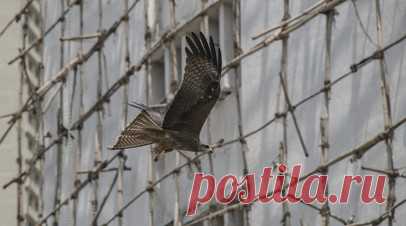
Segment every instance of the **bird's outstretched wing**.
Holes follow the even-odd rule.
[[[212,38],[210,36],[210,42],[208,43],[205,37],[201,32],[199,37],[193,33],[185,38],[189,46],[186,49],[187,56],[184,77],[180,88],[176,94],[164,118],[163,124],[163,128],[178,131],[188,132],[198,136],[203,125],[216,102],[220,94],[220,85],[222,62],[220,49],[215,48]]]

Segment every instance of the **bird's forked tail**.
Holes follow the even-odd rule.
[[[116,143],[109,149],[114,150],[132,148],[140,147],[151,144],[154,142],[151,138],[151,131],[162,131],[162,129],[144,109],[125,129],[120,135]]]

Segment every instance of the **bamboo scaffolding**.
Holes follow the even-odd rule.
[[[242,54],[235,58],[227,64],[224,67],[222,74],[224,74],[232,68],[239,62],[243,59],[249,56],[274,42],[279,40],[285,36],[301,27],[306,24],[317,16],[336,7],[347,0],[332,0],[325,4],[317,5],[320,3],[316,3],[317,7],[311,8],[313,9],[308,12],[303,13],[294,20],[288,23],[286,22],[276,26],[280,28],[280,27],[284,26],[284,30],[275,31],[275,32],[252,48],[246,51]]]
[[[321,165],[298,180],[301,181],[315,173],[321,172],[330,166],[333,165],[342,160],[354,156],[359,158],[377,144],[384,140],[387,135],[391,133],[400,126],[406,123],[406,117],[401,120],[390,128],[374,137],[361,145],[329,161],[325,165]],[[356,63],[350,66],[350,71],[340,76],[335,80],[326,86],[326,85],[319,90],[298,102],[297,104],[293,105],[295,109],[319,95],[323,93],[326,88],[337,84],[344,79],[376,59],[375,54],[386,51],[400,43],[401,41],[406,39],[406,34],[400,38],[389,44],[380,50],[370,55]],[[127,202],[117,213],[121,214],[138,199],[149,190],[171,176],[176,172],[189,165],[191,163],[186,162],[164,175],[153,183],[148,185],[147,187]],[[255,134],[269,126],[279,118],[282,117],[288,113],[286,110],[285,112],[276,114],[275,117],[257,129],[245,134],[244,136],[219,144],[215,148],[223,147],[239,141],[243,138],[246,138]],[[209,153],[210,151],[200,153],[189,161],[195,161],[201,157]],[[105,226],[111,223],[120,214],[116,214],[103,224]],[[223,211],[225,211],[240,208],[240,204],[235,204]]]
[[[402,121],[394,125],[391,130],[380,134],[357,148],[334,159],[327,163],[326,165],[318,167],[315,172],[319,172],[319,170],[351,156],[355,154],[359,157],[363,155],[366,149],[368,150],[373,146],[385,139],[385,135],[390,131],[395,129],[405,122],[404,118]],[[354,73],[358,70],[376,59],[375,55],[388,50],[400,43],[406,39],[406,35],[403,35],[398,39],[382,48],[382,49],[372,54],[352,65],[350,71],[340,76],[335,80],[331,82],[330,86],[337,84],[345,78]],[[103,225],[107,225],[120,215],[140,197],[154,186],[158,184],[170,176],[176,171],[178,171],[184,167],[188,166],[190,162],[186,162],[158,179],[152,184],[131,199],[112,217]],[[287,113],[287,112],[279,114],[259,128],[244,135],[244,139],[255,134],[262,130],[274,122],[278,118]],[[296,108],[309,101],[313,98],[321,94],[326,87],[322,87],[321,89],[305,98],[294,105]],[[34,163],[44,155],[54,145],[60,140],[54,140],[48,147],[39,152],[36,158],[33,159],[32,163]],[[4,185],[3,188],[7,188],[10,184],[15,183],[27,175],[27,170],[21,174]],[[220,147],[225,146],[239,141],[242,138],[236,138],[238,139],[231,140],[218,146]],[[209,152],[204,152],[191,159],[191,163],[199,158],[207,154]],[[113,161],[118,156],[114,155],[111,159],[105,161],[107,165]],[[89,181],[85,183],[80,183],[81,187],[86,186]],[[75,191],[83,189],[78,186]],[[61,209],[61,206],[57,207]],[[48,215],[52,217],[52,214]]]
[[[74,130],[78,128],[103,104],[109,101],[110,97],[123,85],[124,85],[127,80],[137,72],[141,70],[143,66],[147,63],[148,59],[157,51],[167,42],[173,39],[175,35],[184,30],[189,24],[198,19],[208,11],[218,4],[222,0],[217,0],[217,1],[208,6],[200,12],[195,15],[192,19],[180,24],[174,29],[170,31],[163,34],[160,39],[156,41],[150,48],[146,49],[146,52],[140,60],[135,64],[131,65],[131,67],[113,84],[95,104],[89,108],[89,110],[81,116],[80,120],[71,125],[70,129]]]
[[[21,58],[26,55],[33,49],[42,43],[46,36],[47,36],[56,28],[58,24],[64,22],[65,20],[66,15],[68,14],[73,6],[77,5],[83,0],[76,0],[66,7],[59,18],[47,29],[43,32],[42,36],[40,37],[29,46],[22,51],[21,53],[9,61],[8,64],[10,65],[14,63]]]
[[[392,117],[391,108],[390,91],[388,83],[386,79],[384,55],[383,51],[378,58],[379,64],[381,84],[381,90],[383,102],[383,108],[384,128],[386,129],[392,127]],[[395,214],[395,209],[391,209],[395,205],[396,199],[396,178],[389,174],[388,189],[388,193],[386,207],[386,211],[389,211],[388,218],[388,226],[393,226],[393,218]],[[381,13],[380,0],[375,0],[376,16],[377,41],[377,45],[378,51],[382,48],[383,44],[383,23]],[[393,134],[389,134],[385,140],[386,148],[386,152],[387,166],[389,171],[394,171],[394,166],[392,138]]]
[[[159,40],[155,42],[149,50],[144,55],[138,64],[132,65],[129,69],[109,90],[109,94],[105,95],[102,99],[99,99],[85,118],[90,117],[95,106],[97,107],[101,104],[108,101],[111,95],[115,93],[122,84],[124,80],[126,80],[134,74],[134,72],[139,71],[148,58],[159,49],[166,42],[172,38],[190,24],[205,15],[210,10],[219,4],[223,0],[217,0],[209,5],[194,16],[189,20],[177,26],[176,28],[164,33]],[[235,58],[226,65],[225,65],[221,74],[224,74],[233,67],[240,61],[246,57],[267,46],[273,42],[278,40],[286,34],[295,30],[302,26],[311,20],[316,16],[337,6],[346,0],[335,0],[330,3],[321,7],[314,7],[313,11],[306,12],[297,17],[296,23],[286,25],[286,29],[283,33],[280,32],[264,40],[249,50]],[[50,80],[49,80],[38,89],[36,93],[39,98],[43,96],[56,84],[66,79],[67,72],[88,59],[108,38],[117,28],[126,16],[124,14],[118,22],[114,23],[112,27],[106,32],[88,52],[74,59],[69,63]],[[129,11],[133,9],[138,1],[135,1]],[[72,127],[76,128],[84,122],[80,122]],[[25,109],[21,109],[19,112],[25,111]]]
[[[191,19],[178,26],[177,28],[163,35],[161,39],[154,44],[144,56],[139,64],[131,66],[129,70],[105,93],[102,98],[98,100],[96,104],[91,107],[90,109],[78,123],[71,126],[71,129],[78,129],[82,124],[100,105],[109,100],[110,96],[114,94],[130,76],[132,76],[134,72],[140,70],[142,66],[149,57],[151,55],[160,48],[162,44],[180,31],[186,26],[195,20],[206,14],[207,11],[218,4],[222,0],[218,0],[205,8]],[[317,7],[312,11],[304,13],[299,18],[303,18],[292,25],[287,26],[285,32],[280,32],[276,35],[266,39],[245,53],[238,56],[224,67],[223,74],[236,65],[236,63],[240,61],[244,58],[259,50],[282,37],[288,33],[293,31],[302,26],[315,17],[327,10],[331,9],[345,1],[346,0],[334,0],[327,4],[321,7]],[[79,64],[87,60],[104,42],[117,28],[120,24],[128,15],[128,14],[121,17],[121,19],[112,26],[106,33],[106,35],[102,36],[92,48],[85,55],[79,56],[73,60],[67,65],[52,79],[47,82],[37,90],[37,95],[41,97],[46,94],[47,91],[57,83],[64,80],[69,70],[75,67]],[[135,1],[129,9],[130,12],[135,6],[138,1]],[[8,132],[6,132],[0,140],[0,145],[2,140],[7,136]],[[20,113],[24,112],[27,109],[20,109]],[[11,130],[12,125],[10,127]]]
[[[398,128],[402,125],[406,123],[406,116],[399,121],[391,127],[384,131],[378,134],[371,139],[366,142],[339,156],[329,161],[324,165],[320,165],[314,169],[299,178],[297,182],[300,182],[314,174],[323,172],[327,168],[343,160],[355,155],[357,156],[361,156],[371,150],[374,146],[383,141],[392,133]],[[203,217],[198,220],[194,221],[187,225],[196,224],[202,222],[207,219],[209,219],[221,215],[226,212],[232,210],[241,208],[244,205],[240,203],[235,203],[237,204],[230,205],[218,211],[210,213],[209,215]],[[396,208],[391,208],[392,211],[401,205],[396,205]],[[288,185],[284,185],[282,189],[286,189]],[[271,191],[268,195],[272,195]],[[258,202],[258,199],[254,200]],[[320,208],[316,210],[321,210]],[[386,215],[385,219],[388,217]],[[331,213],[327,213],[331,215]]]
[[[405,200],[395,205],[395,194],[394,190],[395,178],[400,177],[393,165],[392,152],[392,136],[394,131],[406,122],[406,117],[392,126],[389,90],[385,77],[384,52],[406,39],[406,35],[383,47],[382,30],[382,19],[380,13],[379,1],[376,0],[378,40],[378,49],[372,54],[351,66],[349,71],[339,76],[336,80],[330,81],[331,75],[331,29],[334,8],[346,0],[327,0],[318,2],[303,13],[293,18],[284,18],[280,24],[269,31],[269,29],[260,36],[276,31],[257,45],[242,54],[236,55],[234,59],[224,66],[222,74],[231,69],[236,69],[244,58],[276,41],[281,40],[283,49],[287,50],[287,38],[289,34],[321,14],[327,14],[326,31],[326,47],[325,82],[321,89],[294,104],[290,102],[288,93],[287,74],[283,59],[288,57],[282,53],[281,72],[281,85],[285,98],[285,111],[277,112],[275,116],[257,129],[245,134],[243,132],[241,119],[239,119],[239,137],[218,145],[216,148],[239,142],[246,145],[245,139],[261,131],[279,119],[286,120],[286,116],[290,112],[303,149],[306,151],[297,120],[294,114],[295,109],[319,95],[324,94],[325,98],[324,106],[325,113],[320,120],[322,150],[321,163],[316,169],[300,178],[302,180],[314,173],[327,173],[328,167],[351,156],[359,158],[380,142],[385,141],[387,149],[388,170],[380,170],[364,167],[364,169],[387,174],[393,181],[393,193],[390,189],[386,212],[379,217],[370,221],[354,225],[378,224],[387,219],[391,225],[394,210],[405,203]],[[329,143],[328,134],[328,126],[329,116],[328,112],[330,89],[341,81],[375,60],[379,61],[380,65],[385,126],[384,131],[357,147],[329,161],[327,156]],[[123,100],[128,100],[127,83],[129,78],[145,66],[147,86],[146,85],[147,103],[151,93],[150,82],[150,57],[166,43],[170,43],[172,53],[173,41],[177,34],[193,21],[203,17],[207,19],[206,12],[222,1],[218,0],[210,5],[204,5],[201,11],[190,20],[176,26],[176,20],[170,31],[164,33],[156,42],[152,43],[150,30],[147,26],[146,47],[146,53],[136,65],[130,65],[129,56],[126,71],[103,95],[98,88],[98,99],[94,105],[83,114],[81,113],[79,119],[72,123],[69,130],[62,129],[47,147],[41,149],[30,164],[27,170],[19,173],[17,177],[5,185],[6,187],[15,182],[21,183],[27,176],[35,163],[40,160],[43,155],[55,145],[59,146],[71,130],[79,130],[78,149],[81,149],[81,129],[84,123],[96,112],[100,117],[102,107],[116,91],[123,87]],[[128,27],[128,14],[131,9],[127,8],[126,18],[121,17],[119,21],[113,25],[114,29],[106,38],[104,31],[96,42],[97,48],[79,56],[65,66],[61,63],[61,70],[55,78],[48,81],[40,87],[37,93],[31,95],[16,113],[12,114],[9,128],[0,140],[2,142],[16,122],[19,128],[21,114],[27,111],[55,85],[64,81],[68,75],[70,70],[74,70],[89,59],[94,52],[101,54],[102,45],[121,23]],[[55,217],[62,207],[77,197],[82,189],[92,182],[97,183],[99,173],[111,171],[105,168],[115,160],[113,159],[119,158],[119,165],[116,169],[116,175],[99,208],[94,208],[94,225],[97,225],[97,220],[115,184],[117,184],[119,197],[120,176],[122,177],[125,166],[123,151],[121,151],[110,158],[95,165],[94,170],[88,171],[89,177],[83,182],[75,181],[76,186],[70,197],[57,204],[50,213],[41,219],[40,225],[47,222],[50,217]],[[179,164],[179,153],[177,153],[176,166],[173,170],[156,180],[153,171],[154,167],[152,161],[150,162],[149,185],[126,204],[118,203],[119,211],[104,225],[108,225],[116,218],[122,221],[123,212],[140,197],[147,192],[150,196],[150,224],[154,226],[154,187],[172,175],[177,176],[182,168],[188,166],[193,162],[197,162],[200,157],[211,154],[211,152],[202,152],[183,164]],[[212,219],[231,210],[242,208],[241,204],[235,204],[207,214],[196,220],[185,224],[190,225]],[[319,211],[323,218],[323,225],[328,225],[330,217],[344,224],[343,219],[326,210],[325,206],[319,208],[308,204],[313,209]],[[179,193],[175,205],[176,210],[173,225],[183,225],[179,217]],[[287,147],[282,145],[280,150],[281,156],[281,162],[285,161],[287,153]],[[123,120],[125,125],[127,120],[126,103],[123,109]],[[284,210],[284,216],[288,218],[288,211]],[[208,29],[208,24],[204,18],[203,23]],[[99,74],[102,73],[100,67],[100,54],[99,57]],[[86,40],[82,33],[80,41]],[[172,64],[176,65],[176,59],[172,59]],[[244,164],[244,171],[248,171],[248,167]],[[81,100],[83,93],[83,88],[81,84]],[[285,8],[290,1],[285,0]],[[22,55],[15,60],[22,59],[25,54]],[[83,112],[83,99],[80,107]],[[286,133],[283,142],[286,146]],[[176,3],[172,0],[171,8]],[[147,9],[144,16],[148,18]],[[237,102],[241,109],[239,97]],[[283,129],[286,132],[286,124]],[[180,187],[176,187],[177,193]],[[59,113],[63,112],[63,108]]]
[[[102,48],[104,44],[118,28],[128,17],[129,13],[133,10],[139,1],[137,0],[129,7],[128,11],[117,20],[108,30],[104,31],[102,35],[98,38],[96,42],[86,53],[82,53],[77,57],[73,59],[54,76],[49,80],[42,86],[37,90],[37,95],[41,97],[45,95],[55,84],[64,80],[69,75],[68,72],[76,67],[81,64],[87,61],[91,56]],[[83,34],[79,35],[83,37]]]
[[[376,55],[378,55],[383,52],[387,51],[400,43],[406,39],[406,33],[404,35],[379,50],[368,56],[364,58],[358,62],[350,66],[350,71],[345,73],[338,77],[329,84],[324,86],[317,91],[304,98],[295,104],[294,107],[296,109],[305,103],[311,100],[317,96],[323,93],[326,88],[331,87],[339,83],[344,79],[353,74],[363,67],[367,65],[377,59]],[[258,128],[252,131],[247,133],[242,137],[237,138],[223,143],[219,147],[225,146],[237,142],[243,138],[247,138],[259,132],[267,127],[277,120],[278,118],[282,117],[288,113],[287,111],[280,113],[278,113],[271,119]],[[41,159],[44,154],[50,150],[56,144],[61,141],[62,137],[61,135],[55,139],[46,147],[41,150],[33,160],[31,164],[35,164],[35,162]],[[7,188],[8,186],[21,180],[25,177],[32,167],[28,167],[30,168],[16,177],[12,179],[4,185],[3,184],[3,189]],[[176,168],[178,170],[190,164],[190,162],[195,162],[199,158],[208,152],[204,152],[193,158],[188,162]],[[67,132],[62,136],[67,136],[68,131],[64,131]],[[162,178],[168,177],[170,175],[165,175],[167,176]],[[133,202],[129,201],[128,204]],[[77,122],[81,120],[79,118]]]
[[[178,33],[184,29],[188,25],[207,13],[207,11],[217,5],[221,0],[216,1],[206,7],[189,20],[179,25],[174,29],[163,34],[160,39],[153,44],[146,52],[138,63],[130,67],[128,71],[117,80],[103,96],[83,115],[81,120],[74,124],[70,128],[71,130],[76,129],[88,118],[92,115],[95,110],[100,107],[100,105],[108,101],[109,99],[124,83],[130,77],[136,72],[139,71],[149,58],[152,55],[163,46],[163,44],[170,40]],[[329,4],[314,12],[309,13],[311,17],[303,19],[305,21],[299,21],[300,25],[295,24],[286,26],[286,31],[281,32],[277,35],[265,40],[251,49],[235,58],[226,65],[223,68],[222,74],[224,75],[227,71],[234,67],[244,58],[265,47],[282,37],[302,26],[312,19],[317,15],[321,14],[325,11],[333,8],[345,0],[335,0]],[[53,80],[49,81],[48,84],[39,89],[38,94],[43,93],[39,90],[44,90],[48,89],[60,80],[57,75]],[[303,17],[308,14],[302,14]],[[71,62],[68,66],[72,64]]]
[[[110,158],[101,162],[98,166],[94,168],[88,176],[83,182],[79,182],[73,191],[64,199],[51,211],[42,218],[36,226],[40,226],[47,223],[47,220],[56,214],[56,212],[60,211],[61,208],[69,204],[71,200],[73,200],[77,198],[80,192],[84,188],[94,180],[97,179],[95,175],[96,175],[101,171],[103,170],[117,158],[122,154],[121,150],[114,155]]]

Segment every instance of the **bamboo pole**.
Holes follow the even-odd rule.
[[[174,172],[175,188],[175,194],[174,213],[174,217],[173,226],[180,226],[182,225],[180,201],[181,194],[180,187],[180,171]],[[172,90],[172,87],[177,86],[178,82],[177,56],[176,45],[176,41],[174,38],[170,43],[170,48],[171,70],[170,95],[174,95],[175,90]],[[171,28],[174,29],[176,28],[176,4],[175,0],[170,0],[170,14]],[[177,151],[175,154],[175,165],[177,168],[180,164],[180,152]]]
[[[79,41],[93,39],[99,38],[102,34],[101,32],[98,32],[94,34],[85,35],[81,36],[69,37],[64,37],[60,38],[60,41],[65,42]]]
[[[209,34],[209,18],[207,14],[203,14],[201,20],[200,25],[200,29],[207,37]],[[207,116],[206,126],[207,142],[210,143],[211,143],[212,139],[211,138],[211,130],[210,132],[211,124],[211,120],[210,113],[208,117]],[[209,172],[212,174],[214,174],[214,168],[212,152],[208,154],[209,164]],[[201,10],[204,10],[206,7],[207,9],[208,2],[207,0],[201,0],[200,2],[201,6]],[[195,157],[197,154],[198,153],[195,153]],[[175,29],[175,28],[176,27],[172,28]]]
[[[152,152],[152,147],[149,145],[148,158],[147,182],[148,186],[148,214],[149,226],[155,226],[155,213],[154,209],[156,205],[156,199],[155,188],[151,185],[155,183],[155,171],[154,158]],[[149,8],[152,1],[144,1],[144,9],[145,31],[145,48],[148,52],[151,48],[151,44],[153,35],[154,27],[150,27],[151,20],[150,22]],[[150,69],[151,65],[151,59],[147,57],[145,65],[145,90],[146,104],[149,105],[150,99],[152,97],[151,82],[151,73]],[[119,211],[120,215],[124,212]],[[154,26],[155,24],[151,25]]]
[[[288,127],[286,114],[281,118],[282,122],[282,139],[279,150],[279,161],[287,166],[288,166],[288,161],[287,163],[288,155],[288,142],[287,137]],[[284,80],[286,84],[286,91],[288,88],[288,42],[289,36],[282,37],[281,67],[280,75],[282,76],[282,80]],[[282,217],[281,221],[284,226],[291,226],[291,217],[289,209],[288,203],[284,202],[282,205]],[[284,13],[281,22],[282,24],[290,19],[290,0],[284,0],[283,9]],[[283,111],[286,112],[289,110],[289,104],[285,97],[284,102]],[[283,91],[283,84],[281,81],[279,91]],[[282,26],[281,30],[285,29]],[[279,106],[278,108],[277,108],[279,113]]]
[[[328,156],[330,144],[329,143],[329,133],[330,111],[331,87],[324,90],[324,102],[322,106],[322,110],[320,120],[321,151],[320,158],[321,165],[327,164],[328,160]],[[330,84],[331,80],[331,49],[332,29],[334,18],[335,10],[333,9],[325,12],[326,18],[326,30],[325,35],[326,51],[325,55],[324,76],[324,84],[326,85]],[[330,212],[330,208],[327,201],[322,207],[320,211],[321,219],[321,226],[330,226],[330,221],[328,213]],[[326,168],[321,173],[328,176],[328,168]],[[328,198],[328,185],[325,190],[325,194]]]
[[[289,112],[293,120],[294,125],[303,151],[305,156],[308,157],[308,155],[309,155],[305,144],[304,139],[298,124],[297,119],[294,112],[295,108],[292,104],[289,97],[288,90],[285,78],[282,77],[284,76],[280,73],[279,72],[281,84],[285,99],[286,104],[288,105],[287,112]]]
[[[63,159],[63,153],[64,149],[63,144],[64,138],[62,141],[58,143],[56,149],[57,149],[56,158],[56,180],[54,198],[54,208],[59,205],[62,193],[62,181]],[[58,137],[64,130],[64,121],[63,117],[64,113],[64,83],[59,92],[59,105],[56,117],[57,117],[57,131]],[[60,43],[60,59],[59,65],[61,69],[64,64],[64,57],[65,51],[63,43]],[[60,34],[62,38],[65,35],[66,23],[64,19],[60,24]],[[60,213],[58,210],[53,217],[53,226],[59,226],[59,221]],[[63,15],[65,11],[65,0],[60,0],[61,15]]]
[[[118,173],[117,194],[117,208],[122,208],[124,201],[124,191],[123,193],[124,185],[123,187],[124,179],[124,174],[125,162],[127,158],[124,153],[119,156],[119,164],[117,172]],[[124,39],[123,49],[124,53],[122,59],[124,63],[123,71],[127,71],[131,64],[129,48],[129,17],[127,16],[123,23],[124,33],[123,31]],[[128,119],[128,80],[124,82],[123,88],[122,115],[121,119],[122,121],[122,130],[126,127]],[[129,10],[129,0],[123,0],[124,8],[124,13]],[[123,216],[121,213],[118,218],[118,225],[121,226],[123,225]]]
[[[96,116],[97,116],[96,129],[96,146],[94,154],[94,166],[96,167],[101,163],[103,146],[103,108],[98,108]],[[100,188],[99,180],[94,180],[93,184],[92,211],[92,218],[95,219],[92,223],[92,226],[97,226],[97,218],[99,206],[99,186]],[[97,65],[98,71],[97,82],[96,95],[99,100],[102,94],[102,82],[103,78],[102,61],[102,53],[100,48],[97,52]],[[103,27],[102,21],[103,17],[103,6],[101,0],[98,0],[98,32],[102,31]],[[79,41],[83,44],[83,39]],[[99,175],[96,176],[99,177]]]
[[[18,166],[18,174],[21,174],[23,171],[23,164],[22,141],[22,137],[23,133],[22,120],[18,120],[17,127],[17,157],[16,161]],[[24,222],[23,207],[23,185],[25,184],[21,180],[17,185],[17,214],[16,218],[17,226],[22,226]],[[26,69],[25,58],[23,58],[20,63],[20,74],[19,89],[18,98],[19,108],[22,108],[23,104],[24,86],[24,76]],[[22,31],[22,50],[26,49],[27,35],[27,16],[24,9],[22,16],[23,16],[23,23],[21,33]],[[4,33],[8,26],[0,33],[0,37]],[[26,3],[27,8],[31,4],[28,0]]]
[[[76,84],[78,84],[79,101],[79,105],[78,114],[79,116],[83,113],[84,109],[84,104],[83,95],[84,91],[83,88],[84,82],[82,78],[83,73],[83,68],[80,64],[74,71],[74,78],[72,90],[71,101],[71,106],[70,115],[72,115],[73,107],[73,103],[75,98],[76,90]],[[74,156],[74,169],[75,167],[74,176],[74,188],[77,189],[80,185],[81,181],[80,176],[78,173],[81,169],[82,149],[82,128],[79,128],[77,132],[77,138],[75,151]],[[84,6],[82,1],[81,1],[78,8],[79,12],[79,35],[82,36],[84,32]],[[77,226],[77,221],[79,202],[79,193],[73,197],[73,206],[72,211],[73,217],[73,225]],[[78,54],[82,54],[84,46],[82,40],[79,44]]]
[[[385,62],[384,53],[382,52],[379,57],[379,64],[381,84],[381,91],[383,102],[383,108],[384,128],[387,129],[392,126],[392,119],[390,95],[390,90],[386,76],[385,67]],[[388,220],[388,226],[393,226],[393,219],[395,212],[392,208],[396,201],[396,177],[389,175],[388,188],[388,193],[386,207],[386,211],[389,211]],[[378,51],[382,49],[383,43],[383,24],[381,12],[380,2],[379,0],[375,0],[376,15],[377,43]],[[387,166],[389,171],[394,171],[393,147],[392,143],[393,135],[392,133],[387,136],[385,140],[386,148],[386,152]]]
[[[98,219],[105,205],[113,190],[114,186],[118,183],[119,171],[120,170],[116,169],[116,172],[111,184],[110,184],[109,188],[100,205],[100,207],[93,218],[91,225],[98,225],[97,222]]]
[[[233,0],[232,4],[233,22],[234,22],[233,27],[233,57],[239,56],[241,49],[241,0]],[[241,89],[241,68],[239,64],[238,66],[234,68],[235,77],[233,78],[234,82],[235,93],[236,99],[236,106],[238,125],[238,134],[241,138],[244,133],[243,123],[242,116]],[[243,166],[242,170],[242,174],[244,175],[248,174],[249,171],[247,157],[246,155],[249,149],[246,139],[240,139],[239,144],[240,142],[240,150]],[[243,213],[243,220],[242,224],[245,226],[250,226],[249,219],[249,213],[250,209],[248,206],[242,209]]]

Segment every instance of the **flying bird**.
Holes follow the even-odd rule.
[[[220,95],[221,89],[220,85],[222,65],[221,49],[215,47],[212,36],[208,42],[202,32],[198,35],[192,33],[186,37],[188,47],[185,48],[186,52],[186,64],[183,79],[180,87],[172,101],[167,108],[154,108],[141,105],[135,106],[142,109],[141,113],[125,128],[112,148],[113,150],[122,149],[134,148],[152,144],[157,144],[153,150],[156,161],[161,154],[174,150],[180,150],[196,152],[210,149],[210,146],[201,144],[199,138],[202,127]]]

